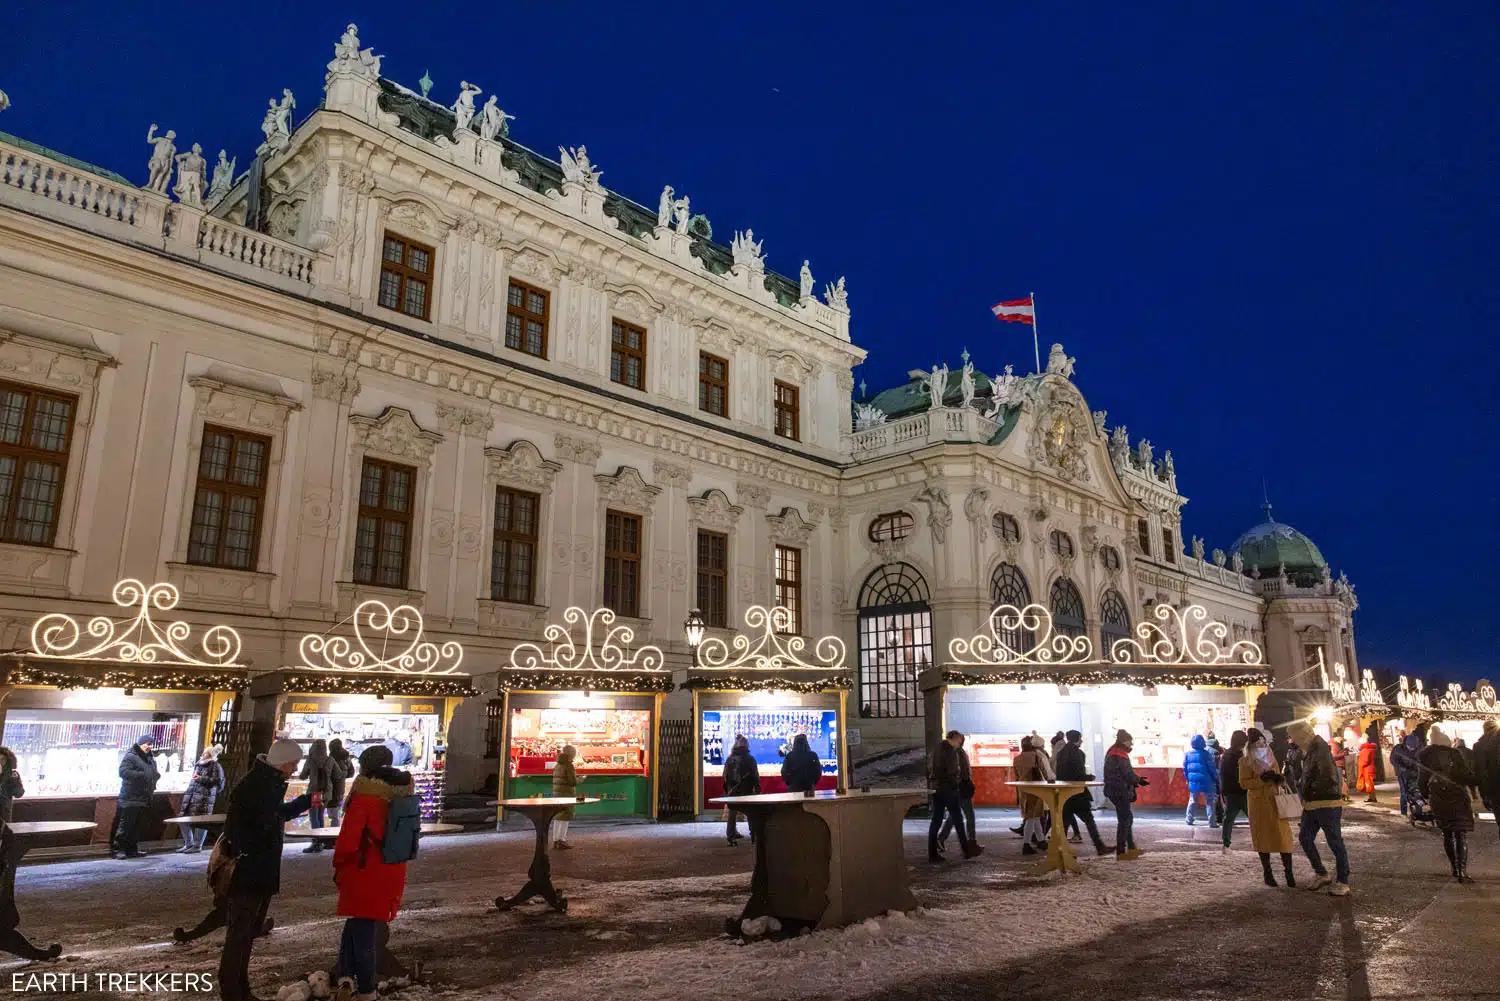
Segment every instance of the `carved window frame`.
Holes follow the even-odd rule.
[[[533,493],[539,497],[537,562],[533,574],[532,599],[530,605],[491,598],[492,549],[482,545],[477,593],[482,607],[535,608],[548,606],[552,561],[549,557],[548,541],[551,537],[555,476],[562,468],[560,463],[546,458],[535,444],[526,439],[518,439],[504,447],[488,447],[483,450],[486,460],[484,484],[485,496],[482,515],[481,538],[492,543],[495,520],[496,491],[501,488]]]
[[[344,537],[340,550],[340,577],[337,583],[361,593],[393,595],[409,601],[408,595],[425,593],[427,566],[427,536],[434,451],[445,436],[421,427],[408,409],[393,406],[385,408],[378,417],[356,414],[349,415],[350,445],[345,479],[344,517],[340,528]],[[404,588],[354,582],[354,569],[362,471],[365,458],[413,468],[416,472],[412,493],[411,530],[408,541],[407,574]]]
[[[276,574],[275,546],[285,508],[281,496],[284,485],[287,432],[292,413],[301,409],[301,404],[290,398],[200,375],[187,380],[194,397],[186,451],[187,463],[181,483],[173,488],[173,495],[182,499],[171,562],[182,566],[188,573],[244,574]],[[203,438],[208,425],[269,439],[265,479],[265,506],[259,530],[253,569],[188,563],[193,509],[200,477]]]
[[[437,290],[436,282],[438,255],[435,246],[410,238],[395,230],[387,229],[382,232],[377,271],[377,279],[374,302],[382,309],[395,313],[407,320],[431,321]],[[422,311],[419,315],[405,308],[408,281],[415,281],[426,285]],[[382,302],[384,285],[387,272],[397,278],[396,305],[389,306]],[[413,250],[425,254],[428,265],[424,272],[408,263]],[[386,257],[387,243],[400,243],[403,249],[400,262]]]
[[[502,315],[502,326],[500,332],[500,343],[506,350],[541,360],[547,360],[550,356],[550,325],[554,315],[553,306],[557,293],[540,285],[518,278],[513,274],[507,274],[505,280],[505,308]],[[539,314],[541,318],[541,343],[539,352],[533,352],[525,347],[525,323]],[[516,347],[509,344],[509,318],[514,315],[522,323],[521,337]],[[538,314],[526,307],[529,295],[541,295],[544,299],[544,311]],[[523,292],[523,306],[519,308],[512,304],[510,295],[513,287]]]
[[[595,607],[604,607],[604,587],[608,518],[610,512],[639,517],[639,542],[640,548],[636,615],[617,612],[622,618],[650,620],[653,612],[651,597],[653,593],[651,560],[653,552],[655,505],[663,489],[648,482],[634,466],[620,466],[614,474],[594,473],[598,512],[596,524],[599,560],[594,575],[597,601]],[[663,574],[669,573],[666,567],[657,567],[657,571]]]
[[[610,321],[610,339],[609,378],[611,383],[641,392],[647,392],[648,366],[649,332],[645,326],[617,316],[611,316]],[[638,381],[630,382],[626,375],[628,363],[633,359],[638,365]],[[633,334],[639,337],[639,348],[633,348],[623,340]],[[617,358],[619,362],[619,376],[615,375]],[[617,331],[621,337],[620,341],[616,339]]]
[[[728,357],[701,348],[698,353],[698,395],[698,411],[729,420],[732,412],[732,379],[731,362]],[[716,410],[706,405],[706,389],[719,388],[723,395],[723,410]],[[713,377],[705,371],[705,364],[714,362],[722,363],[724,370],[724,376],[722,380]]]
[[[688,526],[690,535],[692,578],[690,584],[690,592],[696,604],[698,583],[697,541],[699,531],[725,536],[726,542],[726,567],[725,622],[722,627],[710,624],[710,628],[735,628],[732,624],[738,621],[736,605],[737,600],[736,575],[739,541],[739,523],[745,509],[729,500],[728,494],[720,488],[709,488],[699,495],[688,497]]]
[[[0,383],[0,390],[22,395],[25,399],[17,443],[0,446],[14,463],[9,506],[0,512],[0,532],[9,530],[25,502],[25,470],[32,461],[58,470],[50,520],[45,541],[31,542],[16,538],[0,538],[5,544],[44,549],[54,548],[68,485],[67,474],[74,442],[78,401],[77,395],[41,388],[25,383],[6,380]],[[67,415],[61,450],[50,450],[27,443],[27,433],[34,428],[38,407],[44,400],[67,407]]]
[[[799,386],[777,378],[773,383],[773,432],[776,436],[795,442],[801,442],[801,390]]]

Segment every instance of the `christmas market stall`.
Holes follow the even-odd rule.
[[[852,683],[843,641],[834,635],[819,638],[809,655],[805,638],[793,634],[793,616],[789,608],[752,606],[744,614],[746,632],[729,639],[706,635],[701,615],[695,609],[684,626],[695,660],[683,687],[692,691],[696,771],[694,813],[702,812],[710,800],[726,795],[722,770],[737,736],[746,736],[758,767],[763,795],[788,791],[781,777],[781,764],[797,734],[805,735],[823,765],[817,789],[843,789],[847,768],[845,739],[846,702]]]
[[[340,740],[353,759],[376,743],[390,748],[395,766],[412,773],[422,804],[423,822],[440,821],[444,792],[444,768],[448,728],[457,705],[475,693],[470,676],[458,672],[465,651],[455,640],[439,644],[425,639],[422,614],[409,604],[392,608],[377,599],[362,601],[351,616],[327,634],[307,634],[299,642],[300,664],[256,676],[249,686],[250,718],[270,725],[276,737],[297,740],[306,754],[315,740]],[[288,832],[306,831],[311,820],[307,814],[288,825]],[[305,781],[293,778],[288,795],[296,795],[305,790]],[[348,636],[339,632],[347,624]]]
[[[1403,729],[1409,733],[1422,723],[1437,724],[1455,741],[1462,739],[1470,749],[1483,733],[1483,724],[1490,719],[1500,724],[1500,706],[1494,686],[1486,679],[1478,680],[1472,692],[1467,692],[1458,683],[1450,683],[1443,694],[1434,701],[1419,678],[1413,682],[1401,675],[1396,707],[1403,720]]]
[[[193,640],[194,627],[185,621],[156,622],[152,614],[172,611],[180,597],[173,585],[125,579],[113,586],[112,601],[132,614],[118,619],[99,614],[84,623],[59,611],[43,615],[32,624],[29,649],[0,654],[0,741],[15,752],[26,795],[14,802],[12,820],[19,822],[90,821],[94,828],[43,845],[107,841],[113,827],[121,758],[140,740],[149,739],[160,778],[151,807],[144,813],[139,834],[144,842],[170,835],[161,821],[173,815],[217,720],[232,717],[236,695],[247,685],[247,668],[239,662],[242,644],[238,632],[224,624],[212,625]]]
[[[660,648],[648,645],[633,647],[634,632],[628,625],[616,624],[614,611],[602,608],[590,612],[572,606],[563,612],[563,624],[550,623],[543,632],[550,649],[526,641],[511,650],[510,667],[497,672],[501,701],[498,755],[502,763],[502,799],[552,795],[552,773],[563,746],[575,747],[579,794],[599,801],[578,806],[578,817],[606,815],[656,817],[661,700],[673,685]]]
[[[1177,608],[1165,603],[1154,606],[1149,620],[1136,625],[1135,636],[1117,639],[1101,657],[1088,636],[1056,631],[1049,611],[1041,605],[995,607],[986,633],[950,641],[949,661],[921,674],[931,744],[950,728],[966,732],[979,805],[1010,805],[1016,802],[1011,766],[1025,738],[1034,734],[1049,742],[1057,731],[1080,730],[1093,772],[1101,774],[1104,757],[1120,728],[1133,734],[1132,764],[1151,784],[1139,791],[1144,805],[1186,805],[1189,793],[1180,766],[1194,736],[1215,733],[1227,747],[1229,733],[1250,726],[1255,703],[1270,681],[1261,648],[1245,639],[1231,641],[1227,625],[1210,619],[1201,605]]]

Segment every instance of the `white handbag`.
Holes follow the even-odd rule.
[[[1281,819],[1289,821],[1298,819],[1302,816],[1303,808],[1300,796],[1283,785],[1274,796],[1278,815]]]

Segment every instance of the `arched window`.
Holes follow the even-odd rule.
[[[1101,643],[1100,652],[1101,658],[1108,659],[1114,644],[1120,639],[1128,637],[1130,632],[1130,619],[1127,605],[1121,594],[1116,589],[1108,589],[1101,600],[1100,613],[1101,628],[1100,639]]]
[[[869,537],[872,542],[899,541],[913,534],[915,522],[912,516],[904,512],[894,512],[877,516],[871,523],[869,529]]]
[[[1002,562],[996,567],[991,580],[991,590],[992,608],[1007,605],[1021,610],[1031,603],[1031,594],[1024,573],[1013,564]],[[1019,628],[1003,632],[999,638],[1015,652],[1029,651],[1035,643],[1033,631]]]
[[[1060,633],[1076,636],[1083,636],[1085,631],[1085,610],[1081,595],[1075,584],[1067,578],[1061,576],[1052,585],[1050,591],[1050,608],[1055,630]]]
[[[1053,530],[1050,536],[1050,547],[1053,554],[1060,557],[1073,558],[1075,554],[1074,542],[1067,533],[1059,530]]]
[[[994,530],[997,536],[1004,541],[1013,543],[1020,541],[1020,528],[1017,519],[1011,515],[1002,512],[995,514],[992,522]]]
[[[864,582],[859,595],[859,682],[860,714],[865,717],[910,717],[923,715],[923,705],[917,677],[933,664],[933,639],[929,589],[921,573],[906,563],[879,566]]]
[[[1119,551],[1112,546],[1105,545],[1101,547],[1100,554],[1101,562],[1105,570],[1111,572],[1118,571],[1121,567],[1121,557]]]

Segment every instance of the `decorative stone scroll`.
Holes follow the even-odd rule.
[[[197,645],[202,648],[202,657],[188,652],[185,645],[191,633],[191,626],[182,620],[161,625],[152,620],[152,610],[169,611],[179,603],[179,591],[169,583],[145,584],[137,579],[122,579],[112,589],[112,599],[117,606],[139,609],[131,620],[115,620],[105,616],[94,616],[82,629],[76,619],[63,613],[51,613],[36,620],[31,629],[32,653],[43,658],[73,661],[111,661],[141,664],[176,664],[200,667],[235,667],[242,648],[240,635],[228,625],[215,625],[204,632]]]
[[[451,674],[456,672],[463,659],[463,646],[454,640],[440,645],[423,639],[424,624],[421,613],[412,606],[403,604],[392,608],[378,599],[367,599],[359,604],[346,622],[352,623],[353,639],[342,635],[306,634],[298,644],[303,667],[319,671],[383,672],[403,674]]]

